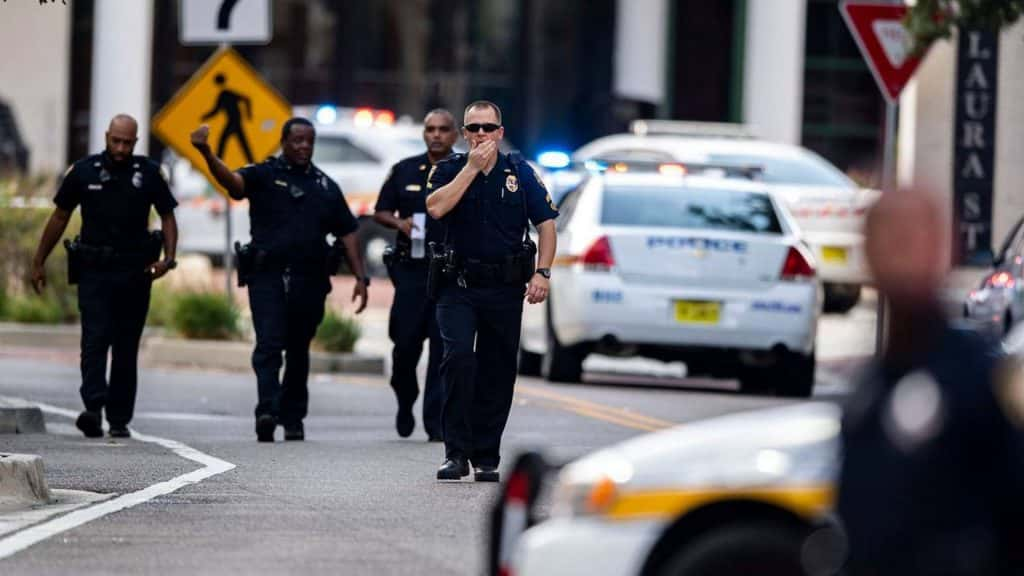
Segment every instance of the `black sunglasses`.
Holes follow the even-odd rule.
[[[486,133],[492,133],[498,130],[502,126],[494,123],[472,123],[462,126],[465,130],[471,133],[478,133],[482,129]]]

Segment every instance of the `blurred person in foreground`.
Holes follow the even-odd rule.
[[[943,315],[938,294],[948,270],[950,238],[948,217],[936,198],[920,191],[902,191],[883,195],[866,220],[866,256],[880,294],[888,298],[891,310],[888,340],[882,354],[867,369],[845,409],[842,434],[843,450],[837,509],[847,531],[849,546],[848,575],[922,574],[1022,574],[1021,486],[1024,457],[1024,375],[1019,360],[1005,355],[976,334],[949,326]]]

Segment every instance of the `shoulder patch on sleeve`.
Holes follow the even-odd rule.
[[[547,191],[545,184],[543,180],[537,171],[530,165],[530,170],[532,171],[535,180],[542,190]],[[548,195],[548,199],[550,203],[550,195]]]
[[[1001,410],[1008,420],[1015,426],[1019,428],[1024,428],[1024,365],[1021,360],[1014,357],[1007,356],[1001,360],[994,371],[993,378],[994,395]]]

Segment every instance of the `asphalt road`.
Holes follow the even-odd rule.
[[[408,440],[399,439],[393,429],[394,399],[384,377],[318,376],[311,383],[311,407],[305,443],[256,444],[251,414],[255,399],[255,383],[251,374],[161,370],[143,371],[134,430],[180,442],[236,466],[232,469],[53,536],[0,561],[2,574],[201,573],[481,574],[483,563],[486,511],[496,493],[496,486],[470,482],[439,484],[433,476],[443,457],[442,445],[427,443],[421,428]],[[551,385],[535,379],[521,378],[503,449],[504,465],[521,449],[537,448],[556,460],[568,459],[638,434],[710,416],[782,404],[782,399],[738,395],[722,382],[689,380],[673,376],[670,365],[662,376],[623,373],[635,367],[598,361],[587,385]],[[68,417],[48,414],[48,435],[0,436],[0,450],[43,455],[51,487],[114,494],[131,493],[202,467],[168,449],[136,440],[86,440],[75,432]],[[78,369],[74,353],[0,349],[0,393],[78,411]],[[840,341],[819,368],[819,398],[834,399],[843,396],[852,364],[841,352],[861,352],[868,328],[856,313],[824,322],[827,339]],[[0,535],[0,553],[7,536]]]

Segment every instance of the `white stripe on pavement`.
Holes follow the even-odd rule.
[[[56,535],[118,511],[130,508],[235,468],[234,464],[204,453],[177,441],[137,433],[133,430],[133,438],[139,441],[155,444],[170,450],[180,457],[202,464],[202,468],[167,481],[158,483],[141,490],[123,495],[104,502],[31,527],[0,540],[0,559],[6,558],[37,543]],[[37,403],[42,412],[73,418],[77,418],[78,412],[50,405]]]

